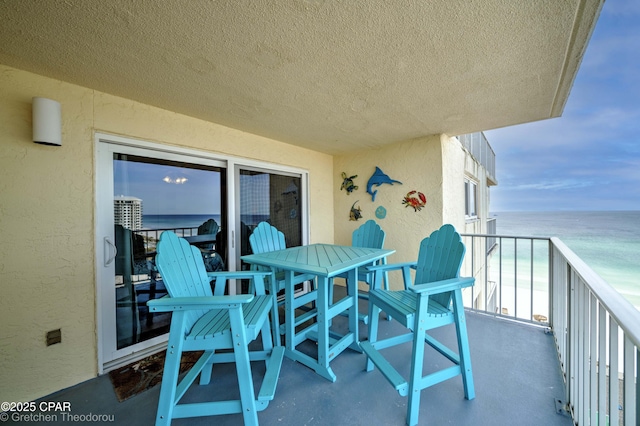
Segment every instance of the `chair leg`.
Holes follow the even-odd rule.
[[[174,408],[178,382],[183,343],[182,334],[182,326],[185,313],[184,311],[173,312],[171,325],[162,378],[156,420],[156,425],[170,425]]]
[[[261,336],[263,350],[268,351],[273,349],[274,343],[278,346],[280,335],[277,330],[271,327],[270,319],[267,317],[263,324],[260,332]],[[274,304],[277,306],[275,299],[274,300]]]
[[[453,305],[460,360],[460,366],[465,396],[466,399],[470,400],[475,397],[475,393],[469,349],[467,329],[461,290],[456,290],[454,293],[454,303]]]
[[[279,311],[277,282],[276,281],[275,274],[272,274],[269,280],[269,292],[272,296],[273,300],[272,309],[272,317],[271,322],[273,333],[273,338],[275,339],[275,343],[277,346],[280,342],[279,335],[280,337],[280,330]]]
[[[237,374],[240,391],[240,402],[245,425],[258,425],[257,410],[251,370],[246,331],[242,315],[242,309],[229,309],[231,328],[231,332],[235,357]]]
[[[421,385],[425,350],[425,337],[426,331],[424,327],[424,317],[427,311],[428,297],[421,295],[418,300],[419,305],[414,318],[411,369],[410,375],[407,414],[407,425],[412,426],[418,424],[419,411],[422,387]]]
[[[369,308],[368,312],[369,320],[368,338],[369,342],[373,345],[377,340],[378,331],[379,317],[381,309],[374,304],[370,298],[369,303]],[[373,361],[367,356],[366,371],[372,371],[374,367]]]

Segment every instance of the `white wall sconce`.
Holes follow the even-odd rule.
[[[61,106],[59,102],[50,99],[39,97],[33,97],[32,110],[33,136],[33,142],[46,145],[61,146],[62,117],[61,116]]]

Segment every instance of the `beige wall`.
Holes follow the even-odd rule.
[[[442,135],[428,137],[394,144],[386,147],[334,157],[335,201],[335,242],[341,244],[350,244],[352,232],[370,218],[376,220],[387,233],[385,247],[395,249],[396,253],[388,258],[389,263],[416,260],[420,241],[447,221],[459,228],[464,225],[464,197],[463,193],[464,153],[458,141]],[[380,186],[374,202],[366,191],[367,183],[378,165],[390,178],[401,181],[402,185],[397,184]],[[401,203],[404,197],[411,190],[421,191],[427,198],[426,207],[417,212]],[[354,181],[359,188],[350,195],[340,189],[342,171],[349,175],[359,175]],[[362,211],[363,218],[357,221],[349,221],[349,211],[355,200]],[[387,216],[383,219],[376,218],[375,212],[379,205],[386,208]],[[395,288],[401,285],[399,274],[391,279]]]
[[[99,92],[0,65],[0,225],[0,324],[0,400],[16,401],[34,399],[93,377],[97,371],[96,301],[94,234],[94,132],[103,132],[170,145],[199,149],[309,170],[311,242],[333,242],[350,245],[352,231],[369,219],[376,219],[387,232],[386,247],[396,249],[389,262],[416,260],[419,242],[443,223],[451,223],[465,232],[463,175],[480,173],[456,139],[438,135],[394,144],[386,147],[333,157]],[[35,95],[61,101],[63,114],[63,146],[57,148],[31,143],[31,99]],[[380,186],[374,203],[366,192],[367,182],[376,167],[403,184]],[[418,212],[402,204],[403,197],[413,189],[427,195],[427,206]],[[356,183],[360,188],[350,195],[340,189],[343,171],[350,175],[357,174]],[[61,327],[63,343],[49,347],[45,345],[45,332]],[[363,217],[359,222],[349,221],[349,211],[354,201],[362,210]],[[378,205],[387,208],[387,218],[380,220],[374,216]],[[399,276],[392,277],[394,288],[400,285]]]
[[[465,219],[465,197],[464,186],[465,162],[470,156],[464,149],[457,138],[450,138],[445,135],[441,135],[441,141],[443,148],[443,162],[444,166],[443,173],[443,223],[451,223],[461,233],[466,232]]]
[[[0,245],[0,394],[0,401],[24,401],[34,399],[93,377],[97,372],[96,301],[94,234],[94,133],[98,131],[167,144],[206,150],[301,168],[309,171],[310,198],[310,229],[312,242],[333,242],[334,176],[332,157],[121,98],[0,65]],[[34,95],[51,98],[61,102],[63,119],[63,146],[58,148],[31,143],[31,99]],[[62,343],[46,347],[45,332],[58,328],[62,329]]]

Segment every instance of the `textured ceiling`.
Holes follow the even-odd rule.
[[[560,116],[603,0],[434,0],[430,1],[334,0],[111,0],[99,1],[79,0],[53,1],[0,0],[0,63],[293,144],[329,153],[337,153],[440,133],[456,135]]]

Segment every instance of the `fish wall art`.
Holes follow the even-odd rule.
[[[354,202],[350,210],[350,220],[352,221],[356,221],[362,218],[362,214],[359,205],[356,209],[355,204],[359,202],[357,201],[355,202]]]
[[[402,184],[402,182],[392,179],[387,175],[378,167],[376,165],[376,169],[373,175],[369,179],[367,184],[367,188],[366,192],[372,196],[372,201],[374,201],[377,193],[377,188],[374,192],[372,189],[373,186],[379,187],[383,184],[388,184],[392,185],[395,183]]]

